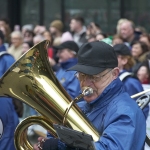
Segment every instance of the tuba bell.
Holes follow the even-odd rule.
[[[28,127],[34,124],[38,124],[40,125],[50,132],[53,136],[57,137],[56,131],[53,127],[53,123],[63,124],[63,120],[66,127],[92,135],[94,141],[97,141],[99,138],[99,134],[97,131],[88,120],[81,111],[76,104],[73,105],[68,109],[69,104],[73,101],[64,89],[55,76],[49,63],[47,51],[50,42],[47,39],[29,49],[19,60],[15,62],[3,76],[0,80],[0,96],[11,97],[20,100],[33,108],[42,115],[40,116],[35,116],[29,117],[22,121],[17,127],[15,133],[15,137],[14,141],[16,149],[19,150],[30,149],[34,149],[30,143],[27,138],[27,131]],[[65,116],[65,120],[64,122],[64,114]]]

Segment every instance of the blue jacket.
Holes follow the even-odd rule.
[[[19,120],[16,111],[15,111],[13,103],[11,98],[1,97],[0,98],[0,150],[15,150],[14,141],[14,133],[15,129],[19,122]],[[0,77],[2,77],[2,76],[7,70],[15,61],[13,57],[9,54],[5,54],[0,56]],[[3,52],[7,51],[6,50],[4,45],[3,45],[1,46],[0,47],[0,53]]]
[[[60,69],[56,72],[56,76],[59,81],[67,92],[71,97],[71,98],[75,99],[74,98],[79,95],[80,89],[80,85],[78,80],[75,76],[74,74],[77,72],[73,71],[68,71],[66,70],[73,66],[77,63],[77,59],[75,58],[71,58],[73,59],[69,59],[68,61],[61,63],[61,65]]]
[[[146,133],[146,123],[145,118],[141,110],[138,106],[135,101],[133,101],[130,97],[125,91],[121,82],[120,79],[116,79],[110,84],[96,100],[91,102],[92,103],[87,103],[84,101],[78,103],[79,106],[101,135],[99,141],[95,142],[95,144],[96,150],[143,150],[144,148],[145,139]]]
[[[127,93],[131,96],[138,93],[143,91],[144,90],[139,80],[133,77],[129,76],[128,76],[122,81],[123,83],[123,85]],[[146,118],[148,117],[149,108],[148,104],[143,110],[143,112]],[[121,72],[120,75],[124,73],[124,72],[128,72],[124,70],[124,71]],[[138,98],[133,99],[136,101],[137,99]]]

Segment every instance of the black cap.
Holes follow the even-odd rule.
[[[64,42],[57,47],[57,49],[58,51],[63,49],[67,49],[66,48],[77,53],[79,49],[78,45],[73,41],[68,41]]]
[[[131,50],[128,48],[129,47],[124,44],[116,44],[115,46],[114,44],[114,49],[117,55],[123,55],[121,56],[125,55],[129,55],[130,57],[131,53]]]
[[[84,73],[85,74],[94,75],[99,73],[109,68],[114,68],[118,66],[118,60],[114,50],[113,47],[106,43],[102,41],[93,41],[95,42],[86,43],[81,46],[78,53],[78,63],[76,65],[69,69],[69,70],[73,70]]]

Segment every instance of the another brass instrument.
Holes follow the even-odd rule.
[[[53,72],[49,63],[47,52],[47,48],[49,44],[48,39],[38,44],[33,47],[26,53],[16,62],[9,69],[0,80],[0,96],[6,96],[18,99],[32,107],[39,112],[43,116],[37,116],[29,117],[20,123],[17,128],[15,132],[15,146],[17,150],[32,149],[33,148],[27,138],[27,129],[30,125],[34,124],[38,124],[48,130],[55,136],[57,136],[55,131],[53,127],[53,123],[62,124],[64,119],[65,126],[75,130],[90,134],[96,142],[100,137],[98,132],[96,130],[84,115],[75,103],[67,112],[68,107],[72,100],[56,78]],[[64,113],[65,114],[65,121],[64,118]]]
[[[150,92],[150,89],[148,89],[146,90],[131,96],[131,98],[134,98],[139,97],[136,101],[136,102],[138,105],[142,110],[149,104],[150,100],[150,95],[149,95],[145,93]],[[145,141],[150,148],[150,138],[148,134],[146,134],[146,138]]]

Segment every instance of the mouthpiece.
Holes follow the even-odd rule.
[[[89,87],[84,87],[83,90],[82,94],[85,96],[89,96],[89,95],[93,94],[93,89]]]

